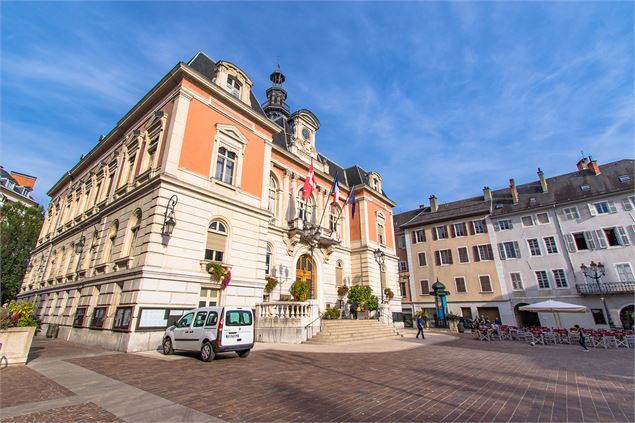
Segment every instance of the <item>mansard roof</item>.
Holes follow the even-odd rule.
[[[432,212],[430,207],[421,207],[417,209],[397,215],[396,220],[404,221],[408,214],[418,210],[416,215],[410,219],[400,224],[402,230],[409,227],[420,226],[445,221],[482,215],[488,213],[490,209],[490,203],[484,200],[483,196],[479,196],[443,204],[439,204],[436,212]]]
[[[221,62],[215,62],[203,52],[198,52],[186,65],[195,70],[211,82],[216,71],[216,64]],[[254,111],[263,116],[266,116],[252,90],[250,90],[250,106]],[[237,66],[232,64],[234,66],[238,68]]]

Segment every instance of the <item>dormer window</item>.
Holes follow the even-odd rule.
[[[237,79],[230,75],[227,76],[227,81],[226,88],[229,93],[237,98],[240,98],[240,94],[242,85],[238,81]]]

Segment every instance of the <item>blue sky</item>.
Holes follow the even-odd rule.
[[[441,203],[478,194],[484,185],[500,189],[513,176],[518,184],[535,180],[538,166],[549,176],[573,171],[582,150],[602,163],[634,156],[634,102],[633,2],[418,2],[396,3],[368,2],[327,3],[111,2],[2,2],[1,137],[0,163],[8,169],[38,176],[35,198],[47,204],[46,191],[124,115],[151,87],[179,61],[187,61],[200,49],[216,60],[228,60],[240,66],[254,81],[256,96],[263,102],[269,74],[280,62],[292,109],[309,108],[323,124],[317,135],[317,149],[341,165],[359,164],[365,169],[381,172],[385,192],[398,203],[397,212],[417,207],[435,193]]]

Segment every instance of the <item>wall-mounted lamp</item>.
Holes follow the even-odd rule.
[[[83,250],[83,248],[85,244],[85,237],[82,235],[79,240],[75,243],[74,248],[75,253],[77,254],[81,254]]]
[[[178,198],[177,195],[173,195],[169,200],[164,214],[164,220],[162,228],[162,235],[169,237],[172,233],[176,224],[175,217],[175,207],[178,202]]]

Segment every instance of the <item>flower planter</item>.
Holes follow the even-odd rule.
[[[14,327],[9,329],[0,330],[0,342],[2,346],[0,350],[0,355],[6,357],[8,365],[22,365],[26,363],[32,342],[36,329],[35,327]]]

